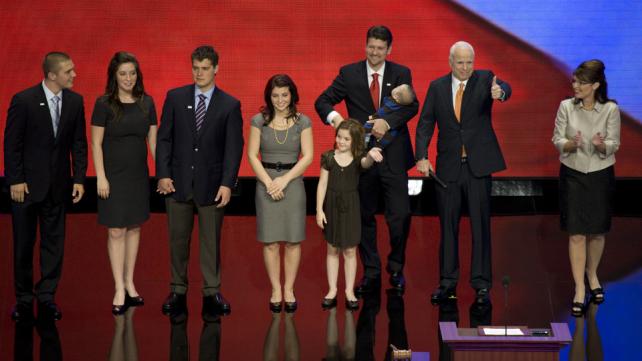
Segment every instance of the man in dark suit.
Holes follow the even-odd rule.
[[[9,109],[4,136],[5,178],[10,187],[14,246],[14,281],[17,303],[12,313],[13,320],[32,319],[34,291],[38,302],[38,317],[59,320],[63,314],[54,299],[62,268],[65,231],[65,206],[71,194],[73,203],[79,202],[84,193],[84,181],[87,165],[87,148],[83,99],[80,95],[70,90],[76,76],[74,64],[66,53],[52,52],[45,56],[43,63],[44,81],[13,96]],[[33,253],[38,222],[40,226],[40,271],[42,278],[33,288]],[[73,187],[70,180],[70,169],[73,169]]]
[[[163,312],[172,314],[185,309],[185,301],[188,288],[187,269],[189,258],[190,239],[194,221],[194,210],[198,211],[200,252],[200,265],[204,280],[202,317],[206,320],[216,319],[220,314],[228,314],[232,309],[220,292],[220,235],[225,205],[229,203],[240,165],[243,147],[242,120],[240,102],[216,86],[214,82],[218,67],[218,55],[212,46],[202,46],[195,49],[191,56],[194,84],[170,90],[167,94],[163,109],[156,152],[156,167],[158,182],[158,191],[162,194],[172,194],[166,198],[169,234],[171,265],[171,291],[163,305]]]
[[[451,47],[449,61],[452,72],[431,82],[417,127],[416,142],[417,169],[427,175],[432,166],[428,159],[427,149],[437,123],[439,127],[437,149],[437,176],[446,183],[446,187],[436,185],[436,190],[441,229],[440,252],[440,285],[432,295],[431,301],[436,304],[446,299],[456,297],[455,291],[459,276],[458,247],[458,233],[462,202],[467,202],[472,230],[472,246],[471,285],[476,291],[476,299],[479,304],[488,302],[492,280],[491,267],[490,217],[491,174],[506,168],[505,163],[491,121],[491,111],[494,100],[505,101],[511,96],[510,84],[497,79],[491,71],[473,70],[474,52],[471,44],[461,41]]]
[[[376,164],[361,175],[359,187],[361,207],[361,241],[359,248],[361,259],[364,266],[364,276],[355,289],[357,295],[374,290],[380,284],[381,270],[381,262],[377,251],[375,214],[378,206],[379,195],[382,190],[386,207],[385,216],[389,231],[391,251],[388,257],[387,268],[392,286],[402,292],[406,286],[403,274],[406,244],[410,223],[410,214],[407,171],[415,164],[408,129],[406,123],[418,112],[418,103],[416,99],[411,105],[382,118],[371,120],[373,126],[372,133],[379,140],[389,129],[397,130],[397,134],[383,150],[384,162]],[[392,49],[392,34],[386,26],[373,26],[366,33],[366,60],[343,66],[334,81],[316,100],[315,107],[321,119],[336,128],[344,119],[333,107],[344,100],[349,116],[365,124],[381,105],[381,99],[391,95],[391,90],[401,84],[412,85],[411,71],[406,67],[386,60]],[[373,146],[375,142],[372,138],[368,146]]]

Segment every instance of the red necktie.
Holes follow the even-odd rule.
[[[376,111],[377,110],[378,110],[380,102],[379,101],[379,94],[380,90],[378,79],[379,75],[378,73],[374,73],[372,74],[373,80],[370,86],[370,91],[371,97]]]

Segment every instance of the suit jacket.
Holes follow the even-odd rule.
[[[375,114],[376,110],[371,97],[368,84],[366,60],[359,62],[343,66],[331,85],[319,96],[315,103],[315,108],[321,119],[325,123],[329,113],[334,110],[333,106],[344,100],[346,105],[349,117],[358,120],[364,125],[370,115]],[[384,117],[392,129],[399,130],[392,142],[384,149],[384,162],[394,174],[402,173],[414,166],[414,160],[407,123],[418,111],[418,103],[416,99],[411,105]],[[393,88],[402,84],[412,85],[411,71],[406,67],[386,60],[383,78],[383,84],[380,99],[390,96]]]
[[[6,183],[10,185],[26,182],[29,190],[25,201],[41,202],[51,189],[53,200],[60,202],[71,197],[70,169],[73,170],[73,183],[84,184],[87,166],[87,147],[83,98],[79,94],[67,89],[63,90],[60,121],[57,134],[54,138],[52,121],[48,101],[41,83],[14,95],[9,108],[4,136],[4,158]]]
[[[242,131],[243,122],[240,102],[216,86],[213,93],[200,131],[196,133],[194,95],[196,86],[193,84],[171,90],[167,94],[162,113],[158,136],[156,152],[156,166],[157,178],[172,178],[176,192],[171,196],[178,201],[187,201],[191,195],[198,205],[212,205],[220,186],[234,187],[240,165],[244,143]]]
[[[417,159],[427,158],[427,149],[434,131],[435,123],[440,127],[438,134],[436,172],[439,177],[446,181],[455,181],[458,177],[461,161],[462,144],[464,145],[471,170],[475,176],[486,176],[506,168],[505,162],[491,122],[491,115],[493,100],[490,91],[494,75],[491,71],[481,70],[475,70],[468,81],[463,95],[461,113],[461,122],[457,121],[454,112],[452,89],[452,75],[448,74],[431,82],[419,120],[416,135],[416,153]],[[504,100],[509,98],[511,94],[511,89],[509,84],[497,78],[498,83],[505,93]]]

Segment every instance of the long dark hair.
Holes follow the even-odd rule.
[[[106,98],[107,103],[114,113],[114,119],[117,120],[122,116],[123,106],[118,95],[117,73],[120,66],[126,63],[132,63],[135,68],[137,76],[136,82],[132,91],[132,95],[138,105],[147,116],[147,110],[143,105],[143,99],[145,95],[143,80],[143,75],[138,61],[134,55],[127,52],[121,51],[114,54],[110,61],[107,72],[107,84],[106,84],[104,97]]]
[[[293,80],[286,74],[275,74],[267,81],[264,92],[264,97],[265,105],[261,106],[260,111],[262,113],[264,120],[264,125],[268,125],[275,117],[275,110],[271,98],[272,90],[277,87],[288,87],[291,95],[291,101],[289,107],[289,112],[286,118],[293,118],[296,122],[298,119],[297,105],[299,100],[298,90]]]
[[[364,140],[365,134],[365,130],[361,123],[354,119],[348,118],[339,124],[337,128],[335,134],[335,138],[338,134],[339,130],[343,129],[348,130],[349,134],[352,139],[351,148],[351,152],[354,158],[358,158],[362,156],[365,152],[365,144]]]
[[[606,103],[610,101],[617,103],[614,99],[608,98],[608,87],[605,72],[605,64],[600,60],[594,59],[592,60],[588,60],[583,62],[574,70],[573,75],[580,81],[588,83],[600,83],[599,87],[595,91],[595,100],[602,104]],[[573,103],[578,104],[580,99],[575,99]]]

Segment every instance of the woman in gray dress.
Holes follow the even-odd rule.
[[[265,105],[261,107],[261,112],[252,118],[248,147],[248,159],[257,177],[256,194],[255,198],[257,219],[257,239],[264,244],[263,249],[264,262],[272,287],[270,302],[270,309],[274,312],[280,312],[284,301],[286,312],[294,312],[298,306],[293,291],[301,254],[300,243],[305,237],[306,198],[302,175],[311,162],[313,155],[313,141],[310,118],[297,112],[296,105],[299,99],[296,85],[288,75],[278,74],[271,77],[267,82],[264,93]],[[279,242],[285,243],[284,266],[285,279],[282,292],[280,277],[280,249]]]

